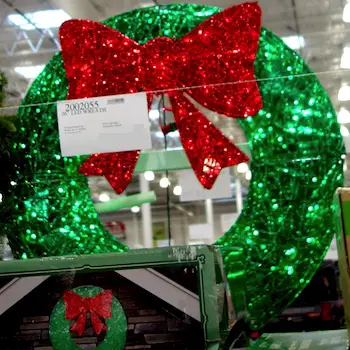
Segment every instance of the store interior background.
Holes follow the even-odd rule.
[[[134,175],[133,180],[123,195],[131,195],[146,191],[154,191],[157,198],[156,202],[101,215],[102,219],[110,230],[121,240],[133,248],[169,245],[168,217],[167,212],[170,207],[170,221],[171,245],[181,245],[203,243],[212,243],[223,234],[239,214],[249,189],[251,174],[248,166],[241,166],[230,169],[231,197],[220,199],[180,202],[179,173],[174,171],[169,173],[169,205],[167,201],[167,189],[160,186],[161,179],[165,177],[165,173],[146,174]],[[60,51],[58,39],[58,27],[62,21],[71,18],[81,18],[99,21],[123,12],[140,7],[182,2],[191,3],[193,1],[159,0],[150,1],[136,0],[0,0],[0,70],[6,74],[8,81],[6,106],[18,106],[32,81],[51,58],[54,53]],[[263,10],[263,26],[281,36],[289,46],[298,52],[317,75],[327,91],[338,114],[341,130],[348,153],[350,148],[350,7],[346,0],[259,0]],[[97,203],[115,199],[118,197],[106,180],[102,177],[89,177],[93,201]],[[235,122],[212,114],[211,118],[216,125],[238,145],[246,142],[243,132]],[[159,112],[155,109],[150,112],[153,150],[164,149],[164,137],[159,128],[158,120]],[[224,8],[243,1],[225,0],[196,0],[192,3],[211,5]],[[174,132],[167,136],[168,149],[175,149],[181,147],[178,133]],[[32,17],[40,31],[34,28],[22,18],[21,13]],[[349,185],[350,175],[347,165],[349,158],[347,153],[347,161],[344,166],[345,185]],[[197,229],[192,225],[206,224],[202,231],[203,235],[196,236]],[[2,114],[15,114],[15,109],[0,110]],[[7,256],[12,255],[7,251]]]

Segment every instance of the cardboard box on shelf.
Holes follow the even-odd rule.
[[[94,347],[102,341],[103,336],[109,341],[114,332],[120,332],[112,340],[129,348],[169,346],[180,346],[194,350],[217,349],[228,329],[230,321],[229,317],[234,314],[236,320],[246,314],[244,283],[235,283],[233,290],[228,291],[222,269],[222,254],[228,252],[212,246],[200,245],[201,246],[167,247],[148,249],[135,249],[122,253],[117,253],[54,257],[25,260],[13,260],[0,262],[0,323],[4,326],[0,330],[1,349],[30,348],[39,348],[68,349],[68,344],[84,344],[89,347]],[[244,254],[242,249],[238,247],[225,248],[233,254],[235,265],[240,276],[244,270]],[[94,322],[84,317],[92,312],[97,315]],[[76,309],[85,311],[83,320]],[[105,321],[109,328],[105,329],[100,318]],[[78,326],[70,327],[72,319],[76,322]],[[232,305],[228,305],[228,298],[232,298]],[[104,310],[101,316],[98,310]]]

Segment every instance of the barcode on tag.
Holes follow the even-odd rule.
[[[113,98],[115,99],[111,99],[107,101],[107,103],[108,105],[113,104],[119,104],[124,103],[124,98]]]

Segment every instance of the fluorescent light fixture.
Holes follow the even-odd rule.
[[[249,171],[249,168],[247,164],[245,163],[240,163],[239,165],[238,163],[237,169],[238,173],[245,173]]]
[[[131,208],[131,211],[134,213],[139,213],[140,211],[140,207],[136,206],[135,206]]]
[[[350,69],[350,48],[348,47],[344,47],[343,52],[341,59],[340,67],[344,69]]]
[[[166,188],[170,186],[170,182],[168,178],[167,177],[163,177],[160,181],[160,183],[159,183],[161,188]]]
[[[0,202],[1,204],[3,200],[3,196],[0,192]]]
[[[101,193],[99,196],[99,200],[102,202],[108,202],[110,199],[109,195],[106,193]]]
[[[337,119],[339,124],[345,124],[350,123],[350,112],[346,109],[342,107],[341,108],[338,114]]]
[[[291,35],[293,36],[288,36],[282,37],[282,39],[286,44],[288,46],[292,49],[295,50],[297,50],[305,46],[305,40],[303,36]]]
[[[33,79],[37,77],[43,70],[45,66],[43,65],[39,65],[35,66],[22,66],[16,67],[14,68],[15,72],[21,75],[27,79]]]
[[[62,23],[72,18],[63,10],[59,9],[60,10],[51,10],[39,11],[31,13],[27,13],[23,16],[19,14],[12,14],[7,17],[10,23],[19,27],[24,30],[32,30],[36,27],[41,29],[56,28],[60,27]]]
[[[154,6],[154,2],[147,2],[143,3],[139,4],[139,5],[141,8],[150,7]]]
[[[182,194],[182,187],[179,185],[178,185],[174,187],[173,191],[174,195],[179,196]]]
[[[339,90],[338,95],[338,100],[341,101],[349,101],[350,99],[350,86],[348,84],[344,83],[343,83]]]
[[[160,114],[158,110],[152,109],[149,112],[149,118],[152,120],[158,120],[160,116]]]
[[[153,171],[146,171],[144,174],[145,179],[148,181],[153,181],[155,179],[155,175]]]
[[[247,171],[245,175],[246,180],[250,181],[252,177],[252,172],[251,171]]]
[[[345,5],[343,13],[343,21],[347,23],[350,23],[350,4],[349,2]]]
[[[341,135],[344,137],[348,137],[350,134],[348,129],[346,129],[348,128],[342,125],[340,131],[341,131]]]

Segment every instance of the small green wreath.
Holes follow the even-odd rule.
[[[50,336],[52,344],[54,350],[74,350],[81,349],[74,341],[71,335],[71,329],[80,333],[84,330],[87,312],[90,313],[91,319],[95,332],[98,333],[106,329],[105,339],[95,350],[123,350],[126,341],[127,323],[125,314],[122,307],[117,299],[113,297],[111,291],[106,291],[99,287],[91,286],[82,286],[65,293],[64,297],[59,300],[52,313],[50,321]],[[105,324],[101,321],[101,317],[105,319]],[[72,321],[74,317],[75,321]]]

